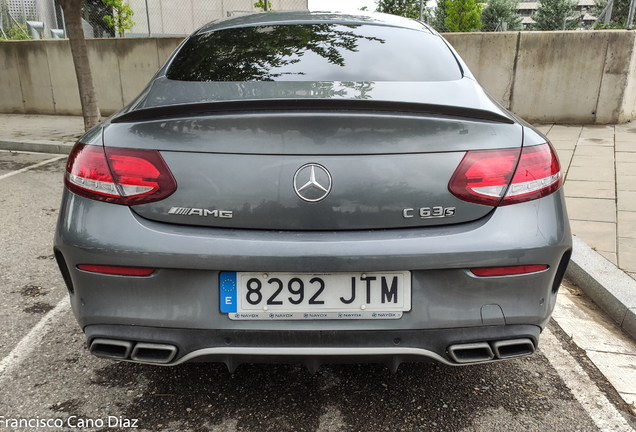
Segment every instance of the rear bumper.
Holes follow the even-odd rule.
[[[286,232],[186,227],[148,221],[134,214],[129,208],[86,199],[65,191],[55,238],[56,253],[63,258],[62,269],[73,292],[70,297],[74,313],[81,327],[97,325],[115,325],[181,329],[265,331],[390,331],[448,329],[495,326],[531,325],[540,328],[546,324],[554,307],[557,288],[568,260],[572,242],[562,191],[535,201],[498,208],[480,220],[451,226],[409,229],[327,232]],[[219,271],[352,272],[410,270],[412,274],[412,309],[398,320],[298,321],[232,321],[219,310]],[[77,264],[150,267],[158,270],[149,277],[124,277],[94,274],[77,270]],[[550,269],[526,275],[482,278],[474,276],[468,269],[478,267],[527,265],[548,264]]]
[[[176,365],[191,361],[223,362],[232,372],[240,363],[305,363],[311,371],[317,369],[321,364],[366,362],[383,363],[395,370],[402,362],[438,362],[450,365],[462,365],[501,360],[532,354],[537,345],[541,328],[537,326],[522,325],[428,330],[373,331],[290,331],[196,330],[107,325],[92,325],[85,328],[88,345],[93,353],[101,357],[149,364]],[[470,347],[483,343],[487,350],[470,350],[468,355],[455,355],[452,347]],[[496,350],[497,344],[503,341],[514,341],[522,350]],[[109,352],[104,348],[110,341],[116,346],[130,343],[128,351],[116,350]],[[146,347],[157,347],[159,354],[142,353],[134,348],[142,345]],[[166,347],[171,347],[175,349],[171,358]],[[519,345],[519,341],[525,341],[525,345]]]

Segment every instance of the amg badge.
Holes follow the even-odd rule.
[[[169,210],[168,214],[177,215],[190,216],[195,215],[204,217],[211,216],[219,218],[233,218],[233,211],[213,210],[194,208],[173,207]]]

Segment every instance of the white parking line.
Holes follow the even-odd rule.
[[[70,302],[67,296],[63,296],[65,297],[57,304],[55,308],[46,314],[31,330],[0,363],[0,382],[17,366],[30,355],[33,350],[39,345],[44,336],[49,330],[51,325],[58,319],[60,315],[67,311],[70,307]]]
[[[52,158],[18,170],[2,175],[0,175],[0,180],[19,174],[24,172],[56,161],[65,158],[67,158],[67,156],[59,156]]]
[[[634,430],[616,408],[598,388],[579,364],[560,344],[550,330],[546,328],[541,337],[541,351],[563,380],[574,396],[601,431],[633,432]]]

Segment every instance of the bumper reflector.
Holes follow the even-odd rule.
[[[153,273],[155,269],[144,268],[124,267],[97,265],[80,264],[82,265],[77,265],[78,269],[89,272],[113,275],[128,276],[148,276]]]
[[[496,276],[502,276],[522,274],[538,272],[546,269],[549,267],[546,265],[526,265],[524,266],[517,266],[501,267],[485,268],[471,269],[471,272],[477,276],[483,277]]]

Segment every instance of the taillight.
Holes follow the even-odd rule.
[[[560,171],[560,166],[554,150],[548,142],[540,145],[515,149],[472,151],[467,152],[449,182],[449,191],[458,198],[470,202],[491,206],[515,204],[543,197],[557,191],[561,186],[563,181]]]
[[[173,176],[159,152],[152,150],[106,148],[77,143],[73,148],[67,162],[65,180],[65,185],[70,191],[87,198],[124,205],[133,205],[149,203],[161,200],[169,196],[176,190],[177,186]]]
[[[541,145],[523,148],[520,159],[511,184],[505,196],[500,205],[506,205],[518,203],[540,198],[552,194],[562,186],[563,180],[560,170],[560,165],[555,151],[549,143],[546,143]]]

